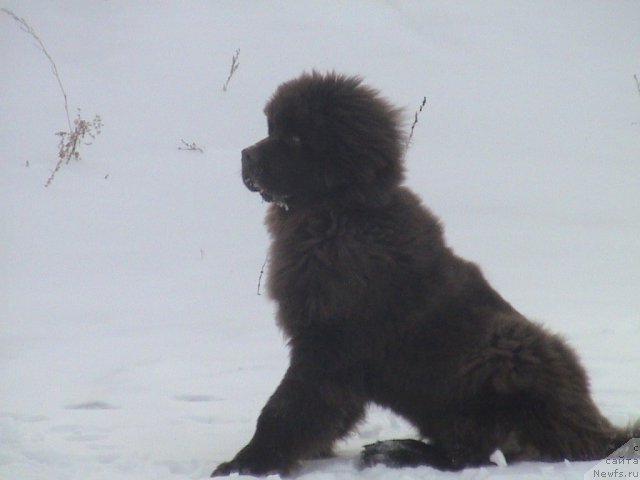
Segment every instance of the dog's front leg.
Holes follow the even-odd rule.
[[[220,464],[211,476],[222,476],[237,472],[242,474],[263,475],[274,473],[286,474],[299,460],[330,451],[333,442],[348,432],[362,416],[364,411],[364,401],[354,395],[347,386],[343,387],[337,379],[325,378],[313,372],[319,372],[318,365],[306,368],[294,359],[284,378],[261,412],[253,438],[231,461]]]

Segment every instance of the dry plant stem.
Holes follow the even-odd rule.
[[[419,120],[419,116],[426,104],[426,97],[423,97],[423,99],[419,107],[418,111],[415,112],[414,116],[414,120],[411,127],[409,137],[408,135],[407,141],[405,147],[405,153],[407,149],[408,150],[410,144],[414,133],[414,130]]]
[[[93,140],[101,131],[102,123],[100,115],[96,115],[91,122],[84,120],[79,113],[77,117],[74,121],[74,128],[68,132],[59,132],[56,134],[60,136],[58,161],[51,174],[45,183],[45,187],[49,186],[53,180],[56,174],[60,169],[63,163],[68,164],[72,158],[76,160],[80,160],[80,154],[78,150],[80,142],[88,135]],[[84,142],[85,145],[89,145],[89,142]]]
[[[264,261],[260,271],[257,288],[257,295],[261,296],[261,284],[262,278],[264,274],[265,268],[269,259],[269,254],[267,254]]]
[[[45,183],[45,187],[49,186],[56,174],[60,169],[63,163],[68,164],[72,159],[80,160],[79,146],[82,141],[86,145],[91,143],[83,141],[87,135],[93,139],[101,132],[102,122],[100,116],[96,115],[92,121],[83,120],[78,110],[77,118],[72,123],[69,112],[69,106],[68,97],[59,74],[56,64],[45,46],[43,42],[35,31],[24,18],[19,17],[11,11],[5,8],[1,8],[0,10],[12,18],[19,24],[21,29],[32,37],[36,42],[38,47],[46,57],[50,64],[52,72],[57,82],[64,99],[64,105],[68,128],[68,132],[59,132],[56,134],[60,137],[59,146],[58,161],[50,176]]]
[[[184,145],[179,147],[178,146],[178,150],[193,151],[197,151],[201,153],[204,153],[204,148],[200,147],[194,142],[189,143],[187,142],[183,139],[181,139],[181,143]]]
[[[64,99],[64,104],[69,131],[73,130],[70,118],[67,95],[60,77],[58,73],[57,67],[53,59],[47,50],[44,44],[35,31],[26,21],[24,18],[18,17],[15,13],[5,8],[0,9],[0,10],[7,14],[20,24],[20,29],[27,33],[33,38],[34,38],[39,48],[49,61],[53,74],[56,79]]]
[[[640,95],[640,81],[637,74],[634,74],[633,76],[635,81],[637,90],[639,95]],[[638,121],[630,123],[633,125],[640,125],[640,122],[636,122]]]
[[[44,186],[49,187],[53,180],[56,174],[60,169],[62,165],[64,159],[62,158],[61,157],[52,171]]]
[[[238,68],[239,66],[239,57],[240,49],[237,49],[234,54],[232,58],[232,64],[231,62],[230,72],[226,81],[223,86],[223,92],[226,92],[228,88],[229,83],[232,77]]]

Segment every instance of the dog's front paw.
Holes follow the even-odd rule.
[[[216,477],[227,476],[235,472],[239,471],[236,466],[234,466],[233,462],[223,462],[212,472],[211,477]]]
[[[272,461],[256,458],[252,459],[246,458],[239,458],[237,457],[230,461],[222,463],[215,469],[211,475],[211,477],[216,477],[227,476],[236,473],[244,475],[263,476],[274,474],[286,474],[289,469],[283,466],[275,465]]]

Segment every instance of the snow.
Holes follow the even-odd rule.
[[[80,151],[84,160],[63,166],[48,189],[43,186],[57,160],[57,132],[66,128],[62,97],[45,57],[11,18],[0,12],[0,369],[0,478],[10,480],[205,479],[218,462],[229,459],[251,436],[257,414],[286,369],[287,347],[273,320],[273,304],[255,292],[269,241],[261,221],[266,206],[241,184],[238,152],[266,134],[261,108],[277,84],[311,68],[361,74],[395,103],[406,106],[408,123],[424,96],[427,100],[407,155],[408,182],[444,221],[449,242],[460,254],[479,263],[498,290],[524,313],[566,336],[590,370],[595,401],[611,420],[622,425],[640,416],[640,100],[633,76],[640,73],[640,6],[634,0],[613,2],[295,1],[162,2],[5,0],[2,6],[25,18],[36,30],[56,62],[74,115],[78,107],[85,118],[103,117],[102,135]],[[481,468],[450,475],[423,468],[396,471],[379,466],[360,473],[354,461],[361,446],[376,440],[416,435],[408,424],[385,411],[373,407],[365,424],[338,448],[338,459],[308,462],[297,475],[305,480],[451,478],[583,478],[591,463],[534,464]],[[237,48],[240,64],[225,93],[221,90]],[[182,140],[203,147],[203,153],[180,150]]]
[[[500,467],[504,467],[508,465],[505,457],[503,453],[500,449],[497,449],[497,450],[493,452],[489,459],[490,461]]]

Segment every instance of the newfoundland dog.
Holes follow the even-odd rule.
[[[478,266],[457,256],[445,243],[440,222],[403,183],[402,160],[406,138],[400,123],[401,112],[355,77],[314,72],[282,84],[265,107],[269,136],[242,151],[242,179],[247,188],[271,203],[265,220],[272,238],[267,290],[278,306],[277,321],[290,343],[290,364],[283,379],[259,415],[254,437],[233,459],[218,466],[212,477],[238,473],[260,475],[289,473],[300,460],[330,455],[333,443],[353,430],[371,402],[388,408],[413,423],[425,440],[388,440],[366,446],[360,457],[361,467],[381,463],[392,466],[429,465],[446,471],[488,464],[492,453],[499,448],[508,462],[523,460],[551,461],[601,459],[639,433],[637,426],[624,430],[614,427],[599,411],[590,397],[587,376],[574,352],[560,338],[525,318],[487,283]]]

